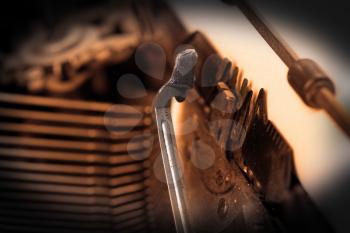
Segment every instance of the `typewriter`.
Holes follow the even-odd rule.
[[[253,88],[253,83],[244,77],[240,68],[216,50],[209,38],[199,31],[189,31],[166,1],[90,2],[86,4],[75,0],[72,12],[61,12],[59,3],[51,4],[41,18],[47,25],[31,25],[12,50],[4,52],[1,58],[0,87],[0,232],[75,232],[218,232],[333,232],[332,228],[309,197],[300,182],[294,166],[293,149],[268,115],[266,90]],[[194,87],[189,90],[180,104],[172,99],[167,114],[171,114],[176,141],[171,141],[177,153],[181,195],[176,188],[171,199],[169,175],[165,170],[164,152],[159,138],[159,127],[154,109],[158,91],[172,76],[177,54],[187,49],[195,50],[197,54],[196,64],[191,67],[195,78]],[[250,16],[255,15],[243,3],[240,7]],[[178,202],[184,203],[186,210],[179,207]],[[189,227],[180,227],[186,222]],[[323,79],[320,85],[328,82]],[[179,213],[174,210],[177,205]],[[309,102],[309,96],[304,97]]]

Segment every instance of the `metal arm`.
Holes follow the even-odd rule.
[[[173,96],[180,102],[185,99],[187,90],[193,87],[194,81],[194,73],[193,69],[197,60],[197,52],[193,49],[187,49],[177,55],[174,70],[170,79],[159,91],[155,103],[155,112],[160,144],[163,163],[172,209],[174,219],[177,233],[187,233],[191,232],[184,196],[184,190],[179,163],[175,136],[170,111],[170,102]]]

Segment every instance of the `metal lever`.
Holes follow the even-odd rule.
[[[155,104],[155,112],[161,149],[162,159],[166,177],[173,215],[177,232],[178,233],[187,233],[191,232],[184,196],[184,190],[179,163],[176,143],[170,110],[170,105],[172,97],[175,97],[177,101],[181,102],[185,99],[187,90],[192,88],[194,84],[194,71],[193,69],[197,61],[198,55],[194,49],[186,49],[178,54],[176,58],[175,65],[172,75],[169,81],[161,88],[156,97]]]

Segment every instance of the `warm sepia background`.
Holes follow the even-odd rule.
[[[294,150],[296,167],[302,183],[324,214],[331,222],[338,232],[349,232],[350,227],[349,214],[347,210],[350,206],[350,145],[349,141],[324,112],[315,111],[307,107],[302,102],[289,85],[286,78],[287,68],[281,60],[274,53],[237,8],[228,6],[219,1],[173,1],[171,4],[189,29],[203,31],[222,54],[236,62],[244,71],[245,77],[253,81],[254,88],[266,88],[268,95],[268,105],[269,117],[276,125],[289,142]],[[347,45],[342,46],[343,38],[334,38],[341,35],[328,35],[331,24],[326,25],[313,18],[313,24],[302,19],[307,19],[307,13],[318,10],[317,5],[313,8],[300,9],[300,0],[297,5],[292,1],[287,1],[283,4],[264,4],[265,1],[253,1],[253,5],[257,7],[264,17],[302,58],[313,58],[331,76],[336,84],[338,98],[350,111],[350,54]]]
[[[201,30],[217,48],[221,54],[236,62],[238,66],[244,70],[244,76],[251,80],[255,89],[264,88],[268,94],[268,107],[269,117],[282,133],[294,150],[296,167],[298,174],[303,185],[322,212],[334,227],[336,232],[343,233],[350,232],[350,155],[350,142],[325,113],[308,108],[294,92],[287,82],[287,68],[284,64],[274,53],[239,10],[224,4],[219,0],[166,0],[173,7],[181,20],[190,31]],[[316,61],[332,78],[336,85],[338,99],[350,110],[350,5],[345,0],[328,1],[324,0],[270,0],[258,1],[250,0],[270,24],[302,58],[310,58]],[[84,1],[85,5],[96,0],[73,0],[56,2],[43,0],[29,1],[12,0],[5,3],[0,7],[0,61],[3,57],[3,53],[15,49],[22,36],[27,34],[33,26],[28,23],[34,19],[45,18],[49,21],[62,13],[75,13],[76,8],[70,8],[70,6]]]

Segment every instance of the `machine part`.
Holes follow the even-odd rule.
[[[235,5],[240,9],[250,22],[274,51],[286,65],[289,69],[288,76],[288,80],[292,87],[307,105],[316,109],[324,109],[346,135],[350,139],[350,115],[335,97],[335,90],[334,85],[329,76],[325,74],[315,62],[309,59],[300,59],[294,51],[284,42],[280,36],[271,29],[253,7],[247,0],[224,0],[224,2]]]
[[[25,66],[16,59],[13,67],[6,66],[6,74],[13,74],[18,81],[8,88],[2,78],[1,89],[17,93],[0,93],[0,168],[0,230],[6,232],[148,232],[176,232],[174,218],[168,184],[154,173],[164,173],[158,140],[151,140],[157,129],[151,116],[154,91],[163,80],[157,79],[158,85],[151,85],[152,80],[144,70],[136,74],[145,86],[149,95],[138,105],[127,99],[115,97],[115,73],[107,76],[112,89],[96,84],[107,69],[106,64],[116,66],[117,76],[130,72],[137,72],[139,67],[129,63],[135,50],[150,40],[164,50],[164,60],[171,61],[175,49],[184,38],[188,36],[184,43],[193,45],[199,56],[195,67],[192,58],[176,65],[172,80],[162,92],[163,98],[158,98],[157,104],[165,107],[158,110],[158,115],[168,120],[161,126],[159,136],[164,139],[162,148],[167,154],[167,148],[179,167],[173,170],[183,183],[178,187],[184,192],[183,206],[187,208],[187,219],[192,231],[204,233],[253,232],[298,232],[304,230],[323,232],[331,232],[299,183],[295,173],[282,158],[292,157],[291,150],[285,157],[279,147],[284,148],[287,143],[268,119],[264,92],[260,91],[257,99],[251,88],[251,83],[243,77],[237,66],[227,59],[221,57],[202,33],[196,32],[191,35],[164,2],[150,0],[136,6],[132,14],[110,7],[108,13],[105,9],[95,8],[77,21],[74,16],[70,22],[63,23],[67,31],[52,27],[54,34],[37,41],[26,41],[38,49],[28,48],[30,57]],[[193,129],[184,125],[179,127],[174,119],[175,132],[180,132],[175,141],[168,107],[172,96],[183,103],[177,105],[183,108],[171,117],[187,117]],[[91,53],[75,53],[93,34],[96,41],[91,39]],[[197,78],[194,83],[198,92],[194,98],[185,92],[193,85],[193,72]],[[165,76],[170,72],[171,62],[165,64]],[[155,62],[150,55],[144,57],[151,64]],[[93,89],[100,86],[100,97]],[[189,67],[191,75],[184,75]],[[29,89],[19,89],[22,84]]]
[[[260,14],[245,0],[224,0],[222,1],[228,4],[237,6],[247,18],[264,39],[274,51],[281,59],[285,63],[287,67],[290,67],[293,63],[299,59],[297,55],[277,33],[272,30],[271,26],[268,25]]]
[[[169,193],[176,228],[178,233],[187,233],[191,232],[184,195],[183,184],[182,180],[178,155],[170,111],[170,101],[174,96],[178,102],[185,100],[187,90],[193,88],[194,78],[193,69],[197,60],[197,54],[195,50],[191,49],[186,49],[178,54],[176,58],[174,70],[170,79],[161,89],[158,94],[155,101],[155,111],[163,162]]]
[[[290,84],[294,89],[303,99],[303,101],[313,108],[321,108],[316,101],[317,99],[315,96],[321,88],[325,88],[330,91],[334,96],[335,92],[335,88],[334,85],[329,78],[321,68],[313,61],[309,59],[301,59],[293,63],[288,72],[288,80]]]
[[[215,200],[216,206],[211,209],[217,215],[199,214],[205,211],[199,207],[191,209],[191,216],[196,216],[192,220],[194,227],[199,227],[201,232],[213,232],[217,230],[221,232],[230,232],[230,229],[239,229],[243,232],[253,232],[263,228],[265,232],[283,231],[292,232],[300,230],[304,227],[308,229],[316,228],[323,232],[334,232],[315,207],[298,180],[293,165],[292,151],[288,144],[278,131],[268,119],[265,91],[261,89],[256,97],[247,79],[243,78],[237,67],[232,66],[230,71],[222,72],[222,67],[227,67],[228,61],[220,57],[212,47],[206,48],[211,45],[198,32],[190,36],[186,41],[198,50],[212,51],[212,55],[199,53],[203,68],[195,71],[201,74],[195,85],[200,92],[205,94],[205,101],[199,98],[198,102],[202,110],[196,113],[188,112],[188,109],[196,109],[193,104],[185,107],[187,111],[183,111],[183,115],[198,115],[198,128],[194,134],[179,138],[179,149],[185,160],[189,157],[187,149],[192,140],[202,140],[213,148],[220,146],[215,151],[216,160],[210,169],[202,170],[193,168],[189,163],[185,163],[185,171],[192,171],[184,176],[186,187],[196,187],[189,195],[189,201],[193,206],[200,205],[201,199],[205,194],[205,190],[215,194]],[[231,226],[222,223],[213,224],[213,219],[223,212],[223,200],[220,205],[220,198],[224,198],[228,204],[232,197],[231,191],[235,191],[237,187],[242,190],[243,185],[239,181],[242,172],[268,212],[269,217],[273,222],[273,228],[264,218],[262,212],[258,213],[258,203],[252,204],[252,199],[246,204],[237,201],[238,197],[233,203],[243,204],[241,213],[230,213],[230,207],[226,219],[234,219]],[[221,182],[210,182],[210,172],[216,178],[221,177],[222,172],[217,176],[210,171],[221,159],[234,162],[231,168],[235,173],[229,181],[233,179],[233,187],[230,192],[224,193],[215,192],[217,184],[225,184]],[[305,205],[305,209],[311,209],[302,213],[308,222],[293,215],[298,211],[290,206],[294,206]],[[240,107],[232,109],[232,96],[238,96],[241,100]],[[221,83],[217,79],[221,73],[225,73],[232,77],[225,82]],[[213,80],[209,89],[201,84],[206,79],[210,79],[209,74]],[[260,226],[255,229],[249,229],[246,224],[256,224]],[[222,122],[214,127],[209,127],[215,119]],[[221,99],[224,103],[216,104],[216,98]],[[208,128],[211,140],[206,138]],[[240,172],[235,171],[235,166],[240,167]],[[202,183],[198,185],[198,179],[202,179]],[[322,227],[318,226],[317,221],[322,223]],[[206,63],[211,65],[205,70]],[[240,223],[245,222],[241,229]],[[225,121],[232,122],[224,125]],[[220,164],[221,169],[226,167]],[[206,62],[206,59],[210,61],[216,62]],[[207,209],[212,207],[206,205]],[[215,179],[220,181],[225,179]]]
[[[266,201],[275,203],[283,201],[290,188],[292,171],[293,166],[292,161],[292,150],[285,140],[270,121],[267,120],[266,106],[266,95],[263,89],[261,89],[254,104],[253,117],[250,128],[248,130],[245,142],[242,148],[241,158],[236,160],[240,167],[251,181],[254,187],[258,192],[262,192]],[[261,141],[265,145],[259,145]],[[262,140],[257,140],[258,138]]]
[[[0,151],[1,169],[0,176],[1,190],[0,201],[1,209],[0,213],[1,223],[0,228],[3,232],[7,229],[25,232],[42,232],[45,227],[47,232],[56,232],[64,229],[69,232],[109,231],[113,229],[122,233],[126,228],[133,230],[141,227],[148,228],[148,218],[146,185],[148,165],[146,161],[147,156],[141,155],[137,161],[130,153],[143,153],[147,151],[148,136],[147,132],[152,124],[143,124],[145,118],[152,120],[151,113],[146,106],[132,106],[137,111],[131,111],[130,106],[118,104],[78,100],[7,93],[0,93],[0,99],[1,107],[6,109],[0,117]],[[119,127],[106,127],[104,120],[107,116],[115,121],[107,121]],[[134,124],[140,112],[142,117],[140,124]],[[130,122],[134,127],[130,128]],[[108,116],[104,115],[107,110]],[[137,136],[137,140],[132,140]]]
[[[186,125],[181,122],[194,116],[198,126],[195,131],[187,133],[183,135],[177,135],[176,140],[181,160],[183,164],[184,173],[183,178],[186,191],[186,200],[190,205],[188,211],[191,222],[191,226],[194,232],[213,233],[231,232],[234,230],[241,232],[274,232],[268,213],[259,199],[259,194],[254,191],[252,186],[235,162],[228,159],[225,149],[220,146],[213,135],[212,130],[209,126],[210,120],[204,111],[205,106],[199,98],[198,101],[194,101],[186,100],[179,106],[181,109],[174,120],[175,132],[186,130]],[[208,166],[199,166],[193,162],[195,156],[199,155],[199,159],[206,160],[208,154],[212,154],[215,160]],[[245,211],[249,207],[254,211]]]
[[[31,37],[20,45],[18,50],[6,60],[4,65],[5,71],[5,75],[10,76],[12,83],[20,83],[33,93],[37,93],[47,90],[54,93],[68,93],[73,91],[83,84],[95,73],[106,64],[120,63],[130,57],[141,39],[137,23],[128,6],[122,5],[118,6],[111,6],[111,9],[106,10],[96,9],[95,14],[89,13],[78,15],[74,18],[68,19],[52,29],[39,28]],[[100,23],[97,26],[94,22],[98,19]]]
[[[197,31],[189,35],[183,42],[184,44],[188,44],[198,51],[202,51],[199,53],[197,65],[195,69],[196,80],[195,81],[195,86],[198,91],[199,95],[204,99],[206,103],[210,103],[214,97],[214,93],[218,82],[217,77],[221,77],[217,73],[219,69],[219,66],[221,62],[221,58],[210,42],[202,33]]]
[[[214,137],[217,142],[224,151],[229,150],[227,143],[230,136],[230,130],[232,126],[232,121],[234,113],[241,108],[242,104],[242,98],[238,92],[232,92],[228,86],[224,82],[219,82],[217,88],[217,93],[216,95],[210,104],[211,106],[210,119],[209,117],[211,123],[210,126],[211,131],[214,135]],[[232,94],[236,93],[236,95]]]

